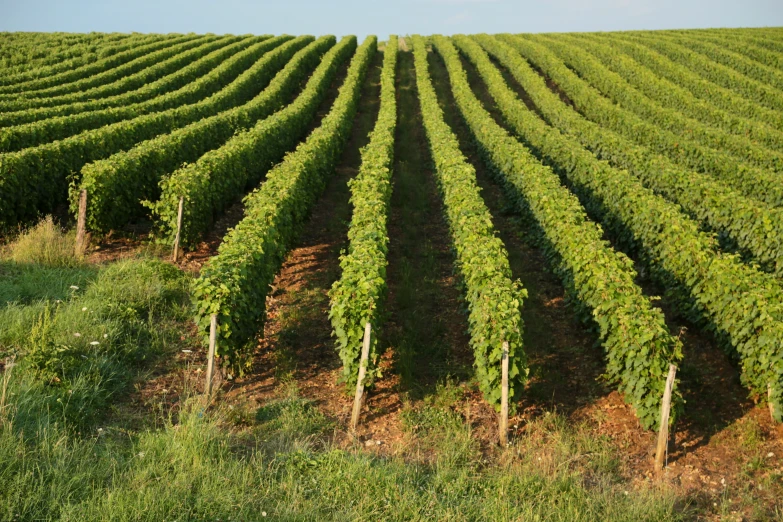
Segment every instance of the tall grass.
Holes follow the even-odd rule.
[[[441,441],[436,455],[429,463],[406,456],[383,458],[361,450],[339,449],[314,437],[311,429],[318,426],[323,437],[333,426],[303,400],[292,394],[261,410],[253,432],[240,436],[230,434],[221,409],[204,415],[199,401],[191,401],[179,415],[177,424],[169,421],[164,428],[131,436],[107,426],[103,434],[77,438],[52,426],[28,443],[5,428],[0,435],[0,519],[91,521],[174,520],[466,520],[664,521],[684,519],[672,494],[652,487],[640,487],[629,492],[597,467],[588,477],[575,458],[591,447],[581,435],[554,421],[536,428],[560,441],[554,460],[542,466],[540,460],[512,457],[498,464],[486,464],[470,440],[469,428],[456,417],[440,422],[431,422],[426,429]],[[310,426],[303,432],[297,427]]]
[[[15,424],[29,433],[38,429],[42,418],[81,428],[94,423],[114,399],[126,389],[140,370],[152,360],[171,352],[189,320],[188,278],[173,266],[151,259],[121,261],[103,268],[84,286],[72,285],[64,299],[42,299],[28,305],[16,304],[0,309],[0,324],[9,325],[0,335],[0,356],[17,356],[18,366],[9,389],[14,396]],[[0,286],[14,286],[12,279]]]
[[[76,266],[81,261],[75,254],[75,231],[66,231],[54,223],[53,218],[49,215],[32,228],[22,233],[10,246],[10,259],[18,263],[33,263],[48,267]]]

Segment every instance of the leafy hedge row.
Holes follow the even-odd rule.
[[[774,110],[783,110],[783,93],[773,87],[754,80],[727,66],[717,63],[678,43],[661,38],[655,38],[633,35],[632,39],[659,52],[690,69],[709,81],[731,90],[747,99]]]
[[[559,56],[563,61],[583,78],[616,103],[662,129],[668,130],[680,136],[685,136],[693,144],[723,152],[740,161],[747,162],[760,168],[775,171],[783,169],[783,153],[757,146],[748,137],[732,135],[693,119],[685,117],[677,110],[662,107],[634,88],[621,75],[614,72],[581,48],[581,44],[573,44],[562,39],[532,35],[528,39],[542,44]],[[638,76],[640,81],[651,85],[658,79],[650,72],[644,69],[630,72]]]
[[[414,36],[412,40],[418,93],[424,127],[435,167],[436,176],[456,257],[456,267],[464,284],[469,317],[470,344],[474,354],[474,365],[479,386],[486,400],[498,410],[501,406],[501,366],[503,341],[509,344],[509,399],[512,409],[520,396],[529,372],[526,355],[523,345],[523,325],[521,311],[527,292],[518,281],[512,281],[507,252],[492,223],[492,217],[481,196],[474,169],[460,151],[459,142],[445,121],[429,72],[426,43],[422,37]],[[443,43],[436,40],[439,49]]]
[[[44,68],[52,64],[56,64],[71,60],[80,60],[80,65],[95,59],[97,49],[115,45],[120,41],[128,38],[130,34],[120,34],[94,33],[90,34],[44,33],[6,33],[1,37],[0,54],[0,70],[5,75],[14,75],[37,68]]]
[[[204,37],[194,34],[187,34],[153,41],[140,46],[135,46],[126,51],[76,69],[66,71],[52,75],[14,83],[10,83],[0,86],[0,95],[28,95],[33,92],[58,86],[65,86],[89,78],[103,75],[131,63],[159,50],[172,47],[184,42],[199,40]]]
[[[783,208],[772,208],[748,198],[705,175],[681,167],[664,157],[588,120],[562,102],[546,85],[543,79],[510,46],[485,35],[477,35],[475,39],[514,76],[531,98],[546,120],[563,133],[571,135],[600,158],[605,159],[616,166],[627,169],[642,180],[645,185],[682,206],[684,210],[713,229],[731,238],[737,246],[778,275],[783,275]],[[462,49],[465,39],[460,38],[455,41]]]
[[[710,33],[703,36],[705,40],[720,46],[725,49],[738,53],[772,68],[783,69],[783,57],[780,52],[783,52],[783,46],[778,47],[777,52],[773,52],[757,44],[756,40],[752,38],[743,38],[738,35],[727,33],[720,33],[716,34]]]
[[[574,73],[556,56],[545,47],[534,42],[499,34],[500,39],[509,44],[556,82],[581,113],[590,119],[636,142],[668,157],[680,165],[709,174],[752,198],[777,206],[783,205],[783,189],[778,174],[749,166],[722,152],[702,147],[681,135],[663,129],[616,105],[605,98],[600,93]]]
[[[82,88],[80,84],[90,78],[55,88],[67,91],[62,93],[48,93],[49,89],[42,91],[36,91],[28,95],[22,94],[5,95],[0,102],[0,112],[4,113],[28,111],[96,100],[132,91],[146,86],[182,69],[192,62],[201,58],[214,50],[240,40],[241,37],[230,36],[224,37],[213,37],[209,36],[198,40],[187,41],[175,46],[151,53],[143,57],[148,65],[110,82],[91,87]],[[122,67],[130,67],[130,63]]]
[[[220,213],[251,187],[255,186],[267,171],[294,147],[306,132],[318,108],[324,99],[341,63],[345,62],[356,49],[356,38],[346,37],[326,54],[294,102],[253,126],[253,122],[287,101],[313,68],[324,51],[334,44],[334,37],[323,37],[308,48],[299,52],[277,76],[262,95],[251,103],[233,110],[239,115],[228,114],[227,126],[241,120],[248,130],[231,137],[222,145],[204,154],[194,163],[183,166],[160,181],[160,198],[152,205],[158,237],[170,244],[175,239],[179,199],[184,196],[182,243],[187,246],[194,245],[209,228]]]
[[[310,36],[303,36],[288,42],[268,53],[240,76],[230,87],[199,104],[184,106],[164,113],[173,124],[171,133],[161,133],[127,150],[85,165],[81,172],[81,184],[72,188],[71,199],[73,212],[77,210],[79,191],[87,190],[90,200],[87,215],[87,223],[90,230],[101,232],[120,227],[144,213],[142,200],[155,201],[159,195],[158,182],[185,162],[194,161],[207,151],[219,146],[237,132],[251,126],[258,118],[262,118],[284,105],[297,83],[285,82],[270,87],[269,83],[298,50],[314,39]],[[327,39],[310,52],[312,58],[296,67],[301,77],[309,63],[315,62],[320,54],[334,39]]]
[[[32,81],[66,72],[74,71],[130,50],[156,42],[161,42],[177,38],[182,35],[137,34],[133,35],[119,35],[125,37],[118,41],[105,39],[104,42],[95,42],[97,56],[75,56],[63,62],[57,61],[45,65],[32,67],[28,71],[27,62],[19,66],[24,66],[24,70],[13,71],[9,70],[7,75],[0,76],[0,86],[8,86]],[[134,55],[122,57],[119,62],[109,62],[87,74],[94,74],[105,68],[111,67],[132,59]],[[31,44],[37,47],[37,39],[41,37],[39,32],[36,36],[31,36]],[[62,82],[69,81],[67,77],[63,77]],[[63,46],[67,50],[68,44],[64,42]],[[57,58],[59,54],[48,55]],[[76,75],[69,78],[79,77]]]
[[[327,179],[331,174],[349,136],[358,105],[362,84],[371,59],[376,50],[376,38],[370,35],[357,50],[340,91],[329,113],[311,135],[270,172],[260,187],[245,198],[245,218],[227,234],[216,255],[202,268],[200,276],[194,283],[193,292],[196,308],[196,321],[206,342],[208,338],[211,313],[218,313],[218,335],[217,352],[234,372],[242,372],[248,362],[254,346],[253,340],[263,330],[266,298],[269,288],[311,207],[322,192]]]
[[[783,90],[783,72],[776,68],[759,63],[755,60],[733,50],[729,48],[732,44],[722,43],[718,44],[707,39],[701,38],[693,38],[692,35],[679,33],[665,36],[675,42],[685,46],[714,61],[738,72],[756,81],[773,87],[779,90]]]
[[[6,48],[0,61],[4,71],[11,75],[32,71],[37,68],[48,69],[48,74],[52,74],[84,65],[126,50],[132,46],[164,38],[166,35],[119,33],[58,33],[33,33],[27,33],[25,37],[14,39],[14,50]],[[12,59],[13,63],[6,61],[9,52],[19,54]],[[49,69],[54,64],[56,68]],[[129,44],[134,39],[135,43]]]
[[[77,59],[83,64],[95,59],[96,51],[102,47],[110,47],[131,35],[124,35],[100,33],[67,35],[63,33],[27,33],[21,36],[5,33],[0,39],[0,71],[5,75],[15,75],[37,68],[45,68],[50,65]]]
[[[348,234],[349,242],[348,252],[339,259],[342,273],[330,290],[330,318],[338,352],[343,363],[343,379],[348,386],[356,386],[365,324],[371,322],[372,332],[368,373],[372,372],[377,363],[377,341],[382,319],[382,309],[386,293],[386,273],[388,244],[387,225],[392,188],[391,181],[397,116],[395,79],[398,50],[398,38],[392,34],[385,48],[381,79],[380,106],[378,116],[368,144],[361,152],[361,167],[356,177],[349,182],[353,212]]]
[[[77,181],[79,171],[85,164],[126,149],[141,141],[166,132],[200,118],[244,101],[254,93],[256,78],[246,75],[236,78],[261,56],[289,38],[282,37],[263,41],[226,61],[202,80],[217,88],[224,87],[215,95],[199,103],[163,112],[150,114],[85,132],[65,139],[16,152],[0,154],[0,192],[3,196],[0,200],[0,225],[14,225],[19,221],[31,219],[67,201],[68,183],[74,177]]]
[[[699,98],[726,111],[754,121],[763,122],[777,129],[783,128],[783,113],[764,107],[737,94],[733,91],[712,83],[684,66],[654,51],[632,39],[628,39],[626,33],[611,33],[589,38],[606,43],[632,57],[638,62],[651,69],[657,76],[666,78],[683,87]]]
[[[777,278],[742,263],[739,256],[719,252],[716,238],[700,231],[699,224],[682,214],[678,205],[668,202],[643,185],[627,171],[614,168],[604,161],[597,159],[577,142],[549,126],[514,99],[504,96],[495,98],[506,120],[523,139],[558,168],[595,214],[601,216],[605,224],[619,241],[638,251],[657,277],[670,289],[683,293],[685,297],[680,303],[688,313],[703,317],[722,339],[736,351],[741,363],[741,379],[754,395],[761,396],[766,393],[768,384],[772,384],[774,402],[779,420],[783,420],[783,312],[783,288]]]
[[[124,119],[133,118],[149,112],[136,104],[107,110],[86,112],[41,120],[30,123],[0,128],[0,152],[8,152],[15,151],[64,138],[92,128],[110,124]],[[186,84],[188,78],[182,78],[178,71],[174,76],[178,77],[177,83],[173,84],[166,82],[155,82],[146,84],[143,90],[153,95],[156,91],[161,97],[165,95],[169,89],[176,89]],[[226,43],[237,38],[231,37],[230,39],[210,42],[190,52],[175,56],[172,60],[181,58],[186,54],[192,54],[187,61],[193,61],[193,55],[204,55],[216,49],[218,53],[225,47]],[[39,112],[33,110],[5,114],[17,114],[21,113],[26,117],[34,117],[32,113]],[[70,112],[75,109],[71,106],[66,106]],[[167,76],[160,80],[168,80]],[[154,85],[155,89],[147,89]],[[137,89],[131,92],[138,93]]]
[[[210,53],[173,74],[135,90],[109,97],[57,106],[11,112],[0,113],[0,127],[10,127],[0,132],[32,132],[25,129],[33,129],[46,135],[50,139],[59,133],[68,132],[73,133],[77,130],[97,125],[103,125],[144,114],[163,110],[198,101],[212,93],[220,86],[209,73],[232,56],[251,46],[267,40],[266,36],[245,38]],[[32,122],[39,122],[37,126],[21,126]]]
[[[445,60],[451,81],[451,88],[458,106],[486,160],[519,208],[531,213],[540,227],[547,256],[577,304],[592,317],[605,350],[607,359],[607,375],[615,382],[645,428],[653,428],[659,423],[662,394],[669,363],[678,363],[682,356],[680,342],[669,333],[662,313],[634,282],[636,276],[631,260],[613,249],[603,237],[603,231],[600,226],[589,220],[578,200],[561,184],[557,175],[537,160],[532,153],[497,124],[472,92],[456,51],[450,42],[438,39],[437,48]],[[486,82],[499,85],[491,65],[476,43],[460,37],[457,41],[470,60],[477,63]],[[679,393],[675,392],[675,414],[683,403]]]
[[[598,58],[610,69],[621,76],[632,86],[653,100],[668,108],[735,135],[742,136],[743,140],[776,150],[779,157],[783,146],[783,132],[762,122],[735,115],[717,107],[708,100],[702,100],[677,84],[658,75],[615,48],[582,34],[577,35],[557,35],[558,40],[579,46]]]
[[[202,49],[207,48],[211,50],[215,48],[216,44],[223,41],[222,37],[207,36],[188,41],[150,53],[120,67],[89,78],[44,90],[0,96],[0,112],[9,112],[26,110],[92,100],[123,93],[143,86],[181,68],[204,54]]]
[[[774,53],[783,53],[783,42],[764,37],[763,33],[757,32],[752,33],[741,33],[741,40],[754,45],[760,48],[765,49]]]

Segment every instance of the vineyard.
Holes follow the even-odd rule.
[[[128,519],[176,519],[176,498],[193,498],[187,520],[280,518],[359,519],[768,520],[783,516],[783,83],[783,28],[627,32],[378,37],[261,35],[0,33],[0,475],[0,520],[102,520],[134,512]]]

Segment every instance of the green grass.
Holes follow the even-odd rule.
[[[552,415],[529,427],[529,434],[498,459],[484,455],[461,411],[466,385],[444,373],[423,401],[403,407],[403,426],[412,445],[392,457],[380,457],[357,447],[337,446],[335,434],[341,427],[322,413],[316,403],[301,397],[292,379],[279,389],[279,396],[258,408],[253,401],[205,410],[201,398],[183,396],[174,410],[152,409],[123,416],[120,402],[154,364],[169,365],[172,354],[189,341],[189,277],[172,265],[145,256],[98,267],[76,262],[52,263],[32,257],[24,261],[5,259],[0,290],[9,303],[0,309],[0,351],[16,361],[0,375],[0,520],[156,520],[510,520],[675,520],[683,517],[672,493],[643,487],[626,494],[610,445]],[[298,316],[285,319],[298,324],[306,319]],[[36,251],[34,240],[25,248]]]
[[[327,442],[332,425],[310,404],[290,389],[284,397],[260,409],[252,429],[233,435],[220,408],[204,416],[199,401],[193,400],[180,414],[176,423],[170,420],[163,429],[132,434],[110,427],[79,438],[51,426],[26,441],[5,426],[0,433],[0,519],[7,520],[340,520],[680,520],[675,496],[651,487],[629,491],[617,482],[604,463],[609,445],[589,440],[554,417],[535,427],[536,434],[556,441],[547,453],[520,446],[500,463],[486,463],[472,441],[468,427],[452,412],[427,406],[419,414],[417,432],[440,439],[439,447],[426,461],[404,457],[382,458],[360,450],[338,449]]]
[[[111,403],[127,389],[137,374],[159,357],[169,354],[185,331],[190,312],[188,290],[189,280],[179,269],[154,259],[142,258],[117,262],[101,268],[78,264],[70,267],[54,267],[3,260],[0,267],[9,267],[0,285],[0,294],[8,297],[10,303],[0,309],[0,357],[16,359],[8,391],[16,430],[31,434],[52,421],[80,430],[98,421]]]
[[[97,272],[96,268],[85,264],[74,253],[74,234],[63,230],[54,223],[51,217],[47,217],[38,224],[20,234],[15,240],[0,251],[0,308],[15,304],[29,304],[37,301],[49,299],[54,301],[68,299],[73,291],[73,286],[83,288],[92,280]]]

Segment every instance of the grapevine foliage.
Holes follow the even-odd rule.
[[[520,83],[547,120],[565,134],[571,135],[597,156],[636,175],[645,185],[680,205],[692,216],[734,241],[739,248],[762,265],[779,274],[783,274],[783,208],[774,208],[748,197],[705,174],[693,171],[679,165],[650,149],[586,119],[566,105],[548,88],[543,80],[518,53],[500,41],[485,35],[476,35],[475,39],[503,64]],[[456,40],[460,45],[465,41],[463,36]],[[625,114],[618,109],[615,114]]]
[[[57,141],[11,153],[0,154],[0,191],[4,195],[0,200],[0,226],[11,225],[34,218],[41,213],[49,212],[58,205],[65,203],[70,181],[78,187],[80,171],[85,164],[107,157],[143,141],[247,100],[255,92],[253,75],[247,70],[262,56],[292,38],[278,37],[259,42],[227,60],[193,85],[208,86],[207,92],[216,94],[198,103],[142,116],[88,131]],[[73,200],[79,199],[77,190]]]
[[[574,298],[593,317],[607,355],[607,376],[616,383],[626,402],[632,405],[642,425],[648,428],[656,427],[660,419],[660,404],[669,363],[682,359],[681,343],[669,333],[662,312],[653,306],[634,281],[636,275],[630,259],[612,249],[604,239],[601,227],[590,221],[578,200],[560,182],[557,175],[538,161],[529,150],[497,125],[472,92],[457,52],[450,42],[441,37],[435,39],[437,49],[446,62],[456,102],[486,158],[519,206],[530,210],[541,228],[550,259]],[[459,40],[469,60],[476,64],[504,116],[516,111],[537,120],[537,116],[518,104],[515,94],[507,88],[502,77],[478,45],[469,40]],[[674,413],[681,409],[682,399],[675,387]],[[564,154],[570,154],[569,150],[562,148]]]
[[[597,159],[577,142],[550,127],[520,104],[507,105],[499,95],[497,100],[506,120],[524,140],[555,164],[596,216],[600,216],[617,240],[637,251],[652,270],[653,275],[667,287],[684,296],[679,303],[687,314],[705,319],[708,323],[737,355],[741,363],[741,379],[754,395],[763,397],[771,383],[776,410],[781,415],[780,401],[783,396],[783,352],[779,348],[783,343],[783,289],[778,279],[742,262],[738,255],[720,252],[715,238],[701,231],[699,224],[682,213],[679,206],[665,200],[643,185],[627,171],[611,167],[608,163]]]
[[[323,49],[334,42],[334,37],[325,37],[305,53],[311,60],[296,61],[296,73],[273,85],[271,81],[298,50],[312,41],[313,37],[301,37],[288,42],[268,53],[238,78],[235,84],[242,87],[225,96],[216,94],[215,105],[234,108],[210,115],[215,110],[209,105],[201,107],[186,106],[172,111],[172,121],[195,121],[185,126],[143,142],[128,151],[119,152],[106,159],[89,164],[83,168],[81,189],[87,189],[91,201],[87,218],[91,230],[102,232],[119,227],[144,213],[142,202],[156,201],[159,196],[159,182],[184,163],[197,160],[205,153],[220,146],[237,133],[253,125],[257,119],[265,117],[285,104],[309,65],[313,65]],[[76,189],[72,195],[72,202],[79,196]],[[208,117],[196,119],[200,112]]]
[[[500,409],[502,345],[505,340],[509,345],[509,396],[512,409],[520,396],[528,375],[527,359],[522,342],[522,322],[521,311],[527,292],[518,281],[512,281],[507,252],[501,240],[497,237],[490,213],[481,196],[474,169],[460,151],[459,142],[445,121],[428,70],[427,51],[424,39],[414,35],[413,40],[416,80],[424,126],[435,166],[436,175],[448,223],[458,271],[464,283],[469,313],[470,344],[473,349],[477,380],[486,400],[497,409]]]
[[[310,136],[269,173],[260,187],[245,198],[245,218],[227,234],[216,255],[203,267],[193,289],[196,309],[196,321],[206,342],[208,338],[211,313],[218,314],[219,333],[217,353],[234,372],[241,372],[249,361],[255,336],[264,328],[266,298],[269,288],[302,224],[333,171],[350,133],[357,107],[362,84],[371,59],[375,52],[377,39],[370,35],[356,51],[338,95],[330,111]]]
[[[270,84],[267,90],[271,98],[283,102],[307,78],[306,86],[293,102],[249,129],[234,136],[223,145],[206,153],[194,163],[183,166],[172,174],[161,179],[160,186],[161,198],[152,206],[158,233],[161,239],[171,244],[176,234],[179,198],[184,196],[183,224],[181,240],[184,245],[194,245],[213,223],[215,218],[248,189],[254,186],[272,166],[281,160],[286,152],[292,149],[305,133],[320,104],[324,99],[341,63],[347,60],[356,47],[355,40],[347,37],[326,53],[308,80],[307,75],[317,63],[323,52],[334,44],[334,37],[323,37],[295,55]],[[246,105],[236,111],[245,111]]]
[[[181,53],[160,64],[167,69],[174,67],[178,72],[138,86],[124,85],[120,88],[133,88],[129,91],[96,99],[65,102],[58,106],[1,113],[0,123],[15,122],[0,129],[0,152],[14,151],[67,137],[89,129],[142,115],[157,107],[166,107],[157,100],[153,103],[133,103],[133,99],[142,99],[156,96],[174,98],[181,104],[183,97],[168,97],[169,91],[178,89],[192,82],[194,71],[203,71],[205,64],[212,67],[230,55],[224,50],[246,47],[254,38],[239,39],[234,36],[210,41],[190,51]],[[90,107],[99,107],[104,104],[111,108],[99,110],[89,110]],[[148,75],[157,74],[149,70]]]
[[[341,276],[333,285],[330,292],[330,317],[338,352],[343,363],[343,379],[352,389],[356,385],[365,324],[369,322],[372,326],[368,376],[374,375],[377,367],[377,340],[381,325],[386,291],[386,274],[388,243],[387,225],[392,188],[391,181],[396,123],[397,119],[395,77],[398,49],[397,36],[391,36],[385,47],[381,80],[380,106],[377,120],[368,144],[361,152],[361,165],[358,175],[349,182],[353,212],[348,234],[349,242],[348,252],[340,258]]]

